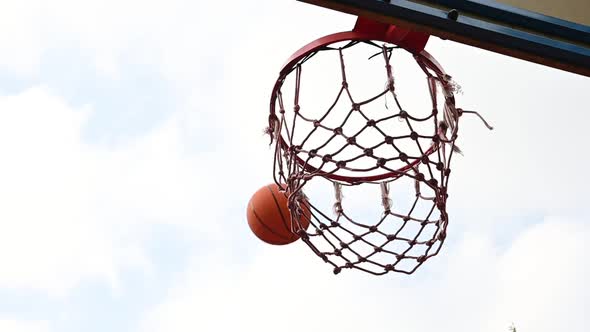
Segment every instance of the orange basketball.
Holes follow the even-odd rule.
[[[297,240],[299,236],[291,232],[291,214],[288,208],[288,199],[285,193],[280,191],[278,185],[273,183],[260,188],[251,198],[247,210],[247,218],[249,226],[252,231],[258,238],[267,243],[275,245],[283,245],[291,243]],[[303,229],[307,229],[310,222],[311,214],[309,205],[306,201],[302,206],[303,212],[299,223]]]

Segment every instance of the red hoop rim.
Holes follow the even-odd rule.
[[[281,69],[279,77],[275,83],[272,91],[270,103],[270,114],[275,116],[276,112],[277,91],[279,91],[286,77],[292,70],[296,64],[309,54],[331,44],[346,41],[353,41],[374,40],[388,43],[400,46],[396,41],[388,40],[386,36],[380,33],[353,31],[335,33],[319,38],[304,46],[294,53],[286,62]],[[387,172],[382,174],[366,176],[348,176],[325,172],[307,163],[297,155],[295,157],[298,164],[303,167],[306,171],[320,175],[331,180],[345,182],[353,184],[361,182],[373,182],[388,179],[395,180],[422,162],[418,159],[399,169],[393,172]],[[440,64],[425,49],[417,52],[402,47],[419,59],[440,78],[444,78],[448,76]],[[280,132],[276,140],[280,140],[281,147],[289,147]],[[436,151],[436,147],[431,147],[423,154],[430,155]],[[454,105],[454,95],[449,98]]]

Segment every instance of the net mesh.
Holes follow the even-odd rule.
[[[425,74],[431,108],[425,111],[405,109],[396,94],[396,81],[391,59],[392,53],[398,51],[396,46],[368,41],[352,41],[338,47],[326,46],[307,55],[280,75],[278,88],[274,90],[268,132],[275,146],[274,171],[275,181],[289,194],[289,207],[292,213],[292,231],[298,234],[317,256],[333,266],[335,273],[352,268],[379,275],[393,271],[410,274],[431,257],[437,255],[446,237],[448,218],[446,211],[448,183],[452,156],[460,151],[455,144],[457,137],[459,118],[464,111],[455,107],[454,93],[459,87],[435,64],[421,53],[412,56]],[[311,107],[316,112],[306,111],[300,102],[304,66],[320,52],[335,52],[342,85],[330,106],[318,112],[317,104]],[[368,45],[373,54],[368,57],[369,61],[381,61],[385,79],[384,88],[363,100],[354,99],[347,76],[346,51],[361,44]],[[364,212],[368,204],[361,204],[349,209],[346,203],[355,203],[346,199],[348,192],[354,189],[361,191],[361,200],[372,191],[379,195],[378,203],[370,207],[379,214],[372,216]],[[323,206],[305,194],[314,181],[329,182],[332,193],[328,199],[324,193],[318,200],[330,200],[329,206]],[[307,218],[302,209],[303,204],[309,205],[312,211],[310,225],[306,230],[301,227],[300,218]],[[283,92],[291,88],[292,107],[288,107]],[[347,105],[345,113],[334,111],[343,103]],[[290,88],[283,84],[290,76],[294,84]]]

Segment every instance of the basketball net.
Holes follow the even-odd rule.
[[[478,114],[456,107],[454,97],[459,87],[427,52],[420,49],[409,49],[424,74],[430,98],[430,109],[417,111],[403,106],[396,92],[396,77],[391,58],[393,52],[407,52],[399,46],[404,40],[384,38],[382,32],[357,31],[326,36],[303,48],[292,57],[282,70],[272,94],[268,133],[274,146],[274,180],[287,192],[292,216],[291,227],[316,255],[332,266],[335,274],[345,269],[358,269],[378,276],[392,271],[411,274],[428,259],[438,254],[446,238],[448,222],[447,206],[450,166],[454,155],[461,152],[456,144],[461,116],[466,113]],[[332,104],[313,118],[300,103],[304,69],[319,53],[336,53],[341,86]],[[362,100],[355,99],[347,74],[347,53],[360,45],[372,51],[367,61],[380,61],[386,80],[383,89]],[[347,208],[346,191],[369,187],[379,193],[378,202],[372,208],[380,211],[379,217],[369,219]],[[322,208],[305,194],[309,182],[323,180],[332,187],[332,209]],[[308,201],[312,211],[309,229],[301,227],[303,199]],[[397,204],[392,195],[392,188],[400,189],[410,197],[408,205]],[[292,107],[287,107],[284,92],[290,88]],[[335,105],[347,104],[347,111],[336,114]],[[283,86],[288,77],[294,82],[294,86]],[[381,109],[378,118],[372,110],[376,108]],[[310,105],[317,110],[319,105]]]

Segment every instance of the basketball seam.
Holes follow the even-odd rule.
[[[284,215],[283,215],[281,207],[275,195],[270,186],[271,185],[267,185],[267,187],[269,190],[272,196],[280,215],[283,222],[283,224],[286,230],[290,233],[291,233],[291,237],[289,238],[293,239],[294,235],[290,228],[287,224],[287,222],[285,219]]]
[[[253,203],[251,202],[250,204],[252,212],[260,224],[266,229],[274,235],[285,241],[290,241],[291,239],[283,237],[283,236],[277,233],[271,228],[263,222],[256,212],[255,208]]]

